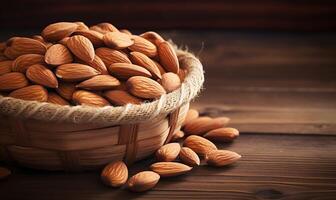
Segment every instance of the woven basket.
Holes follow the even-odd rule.
[[[201,88],[204,80],[202,66],[198,59],[188,52],[177,50],[181,67],[186,68],[188,73],[180,89],[166,95],[155,101],[138,105],[128,105],[121,107],[108,106],[103,108],[96,108],[81,106],[62,106],[46,103],[27,101],[0,96],[0,160],[15,161],[21,165],[37,169],[77,171],[81,170],[96,169],[114,160],[124,160],[129,164],[149,156],[165,143],[169,142],[174,132],[180,128],[189,108],[189,102],[197,95]]]

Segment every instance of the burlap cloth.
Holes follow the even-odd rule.
[[[110,106],[99,108],[84,106],[62,106],[45,102],[27,101],[22,100],[9,97],[0,96],[0,115],[40,120],[42,121],[55,122],[86,123],[96,123],[104,125],[129,124],[136,123],[149,120],[160,115],[166,115],[168,114],[182,105],[191,101],[200,91],[204,81],[203,68],[201,62],[192,54],[181,50],[177,50],[177,54],[182,67],[188,69],[188,73],[180,89],[168,94],[164,95],[159,99],[151,102],[146,102],[140,105],[135,105],[129,104],[125,106],[114,107]]]

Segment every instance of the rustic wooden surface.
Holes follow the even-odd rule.
[[[144,193],[131,193],[124,189],[113,189],[103,186],[100,181],[98,172],[88,172],[72,174],[61,172],[44,172],[22,168],[13,165],[9,166],[13,171],[13,175],[7,179],[0,182],[0,199],[91,199],[105,200],[111,199],[225,199],[336,199],[336,41],[334,34],[266,33],[250,32],[246,33],[228,32],[166,32],[165,35],[173,38],[176,43],[186,45],[201,58],[206,70],[206,79],[205,88],[202,94],[193,105],[204,113],[216,116],[228,116],[232,118],[232,126],[241,129],[241,136],[232,144],[220,144],[220,148],[234,150],[244,156],[239,162],[229,167],[222,168],[198,167],[189,174],[173,178],[162,179],[154,190]],[[147,159],[132,167],[131,174],[147,168],[153,160]]]

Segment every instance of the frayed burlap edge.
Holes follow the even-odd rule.
[[[119,107],[108,106],[100,108],[96,108],[87,106],[62,106],[50,103],[31,101],[26,101],[13,98],[0,96],[0,115],[52,122],[88,123],[95,123],[105,125],[130,124],[149,120],[161,115],[168,115],[168,114],[182,105],[191,101],[200,91],[204,81],[203,68],[201,62],[192,54],[188,52],[180,50],[177,50],[177,54],[179,59],[180,65],[184,68],[188,69],[188,73],[180,89],[168,94],[164,95],[159,99],[152,102],[144,103],[140,105],[135,105],[129,104],[125,106]]]

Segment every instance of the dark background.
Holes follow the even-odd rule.
[[[0,15],[1,29],[40,29],[50,23],[60,21],[84,21],[89,24],[92,24],[104,21],[108,21],[121,28],[140,29],[213,29],[274,30],[317,31],[328,31],[336,29],[336,2],[332,0],[172,0],[168,1],[148,0],[130,0],[126,1],[122,0],[74,0],[70,1],[66,0],[7,0],[1,2]]]

